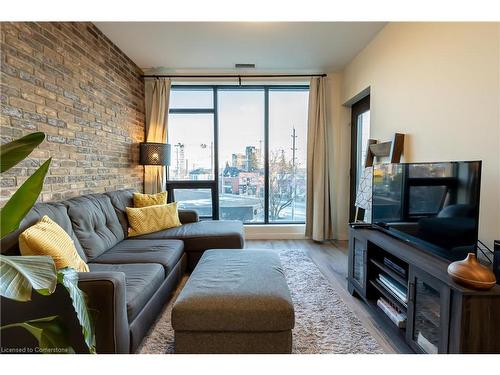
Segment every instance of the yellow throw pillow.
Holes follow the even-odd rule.
[[[126,211],[128,218],[130,228],[129,228],[128,233],[130,237],[154,232],[174,227],[177,227],[181,225],[178,215],[177,206],[177,202],[164,205],[157,205],[140,208],[134,208],[126,207]]]
[[[19,237],[19,245],[21,254],[27,256],[51,256],[57,269],[68,267],[74,268],[77,272],[89,272],[89,268],[79,255],[72,239],[58,224],[45,215],[34,225],[26,229]]]
[[[155,205],[163,205],[167,203],[167,192],[162,192],[155,194],[144,194],[135,192],[133,195],[134,208],[138,208],[145,207]]]

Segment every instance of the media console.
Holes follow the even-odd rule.
[[[448,261],[378,230],[365,227],[350,227],[348,286],[350,293],[359,295],[369,306],[380,325],[399,348],[404,347],[404,351],[422,353],[500,353],[500,286],[498,285],[488,291],[479,291],[468,289],[453,282],[447,273]]]

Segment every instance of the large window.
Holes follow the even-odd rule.
[[[237,219],[249,222],[265,222],[265,187],[264,154],[263,150],[265,134],[265,93],[263,89],[248,90],[229,90],[220,89],[218,93],[219,143],[219,168],[220,188],[219,193],[220,219]]]
[[[170,199],[178,201],[181,208],[196,209],[201,217],[219,219],[237,219],[249,223],[303,223],[305,219],[306,183],[306,151],[308,86],[174,86],[171,91],[168,141],[172,146],[172,158],[168,173],[167,187],[170,193]]]
[[[306,184],[306,161],[308,98],[308,91],[304,90],[291,91],[287,90],[269,90],[269,222],[305,222]]]

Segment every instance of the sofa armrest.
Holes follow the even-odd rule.
[[[179,218],[182,224],[194,223],[199,221],[199,217],[197,212],[194,210],[178,210]]]
[[[98,353],[129,353],[130,341],[129,323],[127,314],[125,274],[121,272],[89,272],[87,273],[79,273],[79,288],[87,295],[87,304],[93,315],[96,337],[96,348]]]
[[[79,273],[79,286],[87,296],[87,304],[92,314],[96,337],[96,348],[98,353],[129,353],[130,337],[125,296],[125,275],[120,272],[90,272],[88,273]],[[1,311],[0,320],[3,325],[51,316],[59,316],[67,331],[70,344],[77,353],[89,353],[82,335],[82,330],[75,313],[68,293],[62,285],[57,285],[55,292],[48,296],[43,296],[33,291],[32,300],[28,302],[20,302],[0,297]],[[31,347],[36,353],[37,342],[30,334],[20,328],[13,328],[2,331],[0,346],[4,348],[10,348],[24,350]]]

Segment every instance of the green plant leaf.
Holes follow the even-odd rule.
[[[62,353],[75,354],[74,349],[69,344],[67,331],[57,315],[43,318],[31,320],[25,322],[9,324],[0,328],[2,330],[17,327],[23,328],[32,334],[37,339],[39,347],[43,353]]]
[[[42,132],[37,132],[25,136],[21,138],[11,142],[4,144],[0,146],[0,173],[4,172],[11,168],[27,157],[45,138],[45,134]]]
[[[0,255],[0,296],[23,302],[31,300],[32,289],[35,289],[39,294],[46,295],[53,293],[57,285],[57,273],[53,259],[49,256],[8,256]]]
[[[64,286],[70,295],[75,312],[82,328],[82,332],[86,343],[89,349],[90,353],[95,353],[95,336],[91,317],[86,305],[85,296],[82,290],[78,288],[78,273],[72,268],[59,269],[57,277],[58,282]]]
[[[48,170],[52,158],[50,158],[38,168],[36,172],[27,179],[9,200],[1,210],[0,214],[1,232],[1,238],[10,233],[18,228],[21,221],[29,211],[35,203],[42,189],[45,176]]]

